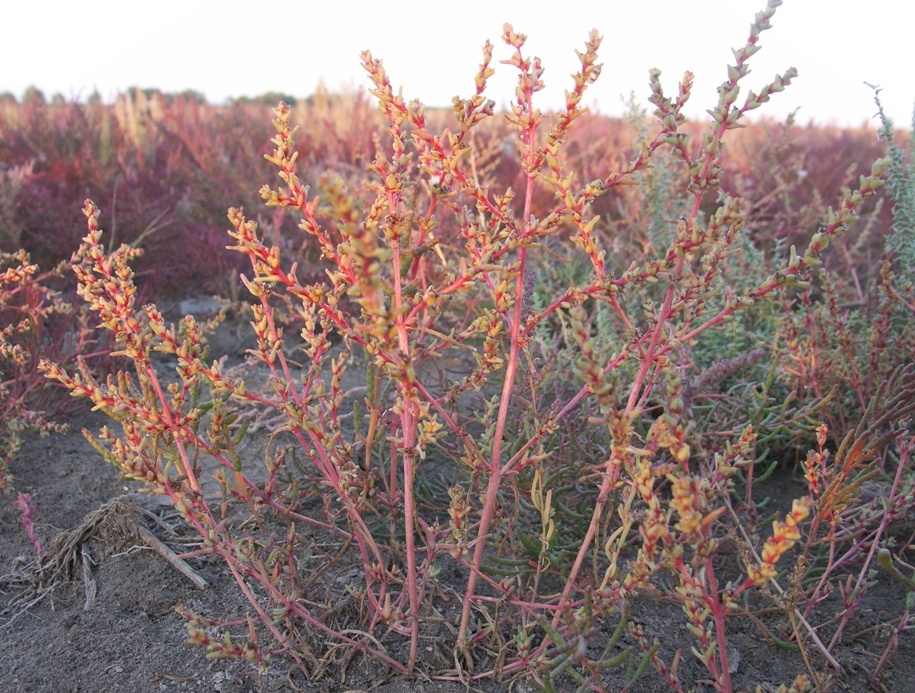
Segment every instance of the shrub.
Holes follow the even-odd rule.
[[[87,356],[95,341],[85,321],[86,316],[73,308],[72,304],[50,286],[53,279],[61,276],[64,266],[43,273],[24,250],[16,253],[0,253],[0,375],[0,490],[11,491],[13,479],[9,467],[21,447],[25,433],[31,431],[44,435],[65,430],[65,425],[54,421],[57,415],[74,408],[64,401],[38,369],[40,359],[50,358],[64,364],[70,363],[78,352]]]
[[[851,543],[873,555],[881,535],[845,532],[840,522],[871,522],[850,514],[851,480],[872,472],[878,456],[899,480],[907,474],[911,443],[904,436],[913,404],[913,369],[889,364],[874,381],[874,399],[853,418],[837,418],[849,431],[832,464],[823,428],[807,461],[808,485],[769,527],[760,519],[754,480],[761,435],[804,440],[812,416],[841,397],[807,396],[795,406],[775,353],[767,380],[739,379],[769,354],[753,347],[753,321],[737,322],[774,298],[804,287],[825,249],[854,225],[890,164],[882,159],[829,209],[805,250],[772,259],[743,236],[749,205],[721,191],[724,141],[741,119],[791,82],[793,68],[737,102],[750,60],[780,1],[770,0],[735,58],[698,146],[682,126],[693,77],[687,72],[673,97],[665,95],[657,69],[649,75],[656,130],[617,166],[581,183],[565,162],[565,145],[583,113],[582,96],[599,75],[597,32],[589,36],[562,113],[548,117],[534,107],[543,67],[524,53],[525,37],[506,25],[503,36],[519,81],[508,121],[522,170],[518,190],[489,188],[473,135],[495,112],[485,93],[494,48],[487,42],[472,96],[454,101],[452,124],[439,132],[430,128],[423,105],[396,94],[381,63],[366,52],[362,57],[386,126],[365,183],[329,173],[314,181],[320,198],[299,178],[289,106],[278,105],[271,156],[283,185],[260,190],[267,206],[294,212],[319,252],[325,276],[306,281],[240,208],[229,210],[233,248],[251,264],[244,283],[252,297],[253,358],[269,375],[264,388],[210,360],[203,327],[191,315],[170,326],[155,305],[137,306],[130,246],[105,250],[94,203],[86,201],[89,231],[72,262],[82,295],[135,368],[100,381],[81,363],[75,373],[45,361],[46,374],[112,417],[121,429],[102,428],[96,444],[125,475],[168,497],[203,542],[197,553],[221,557],[275,642],[271,647],[214,636],[215,622],[187,612],[190,636],[216,656],[239,656],[261,664],[280,651],[317,671],[361,651],[403,674],[415,673],[425,638],[438,662],[422,661],[426,673],[454,679],[530,676],[546,691],[571,680],[582,689],[619,689],[653,665],[675,690],[683,690],[677,652],[664,651],[628,613],[646,600],[665,600],[681,608],[696,657],[717,690],[733,691],[728,625],[740,615],[754,619],[767,639],[779,628],[802,652],[814,685],[826,680],[808,656],[811,647],[833,665],[835,659],[809,622],[821,593],[809,587],[811,556]],[[360,584],[320,588],[316,581],[347,555],[357,562]],[[271,433],[262,468],[238,450],[258,425]],[[603,197],[642,214],[641,224],[602,218],[591,209]],[[729,323],[738,325],[739,348],[717,356],[707,339]],[[888,501],[895,510],[912,505],[898,483]],[[169,357],[174,376],[156,370],[153,351]],[[337,555],[319,553],[318,537],[339,541]],[[774,335],[778,309],[757,316]],[[811,681],[800,675],[790,690],[807,690]],[[309,561],[324,557],[316,574]]]

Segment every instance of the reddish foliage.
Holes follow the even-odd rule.
[[[242,265],[224,249],[225,209],[240,202],[253,211],[264,209],[253,191],[271,174],[263,158],[270,129],[265,124],[268,107],[253,100],[216,107],[188,97],[137,93],[121,95],[113,104],[28,100],[20,104],[5,102],[0,112],[0,170],[31,164],[33,172],[15,198],[7,202],[15,224],[23,229],[21,244],[42,268],[69,258],[83,232],[74,221],[87,194],[105,208],[116,242],[140,242],[147,252],[137,265],[139,284],[159,295],[219,291],[236,278]],[[727,193],[743,195],[753,203],[751,217],[758,233],[797,244],[814,230],[822,206],[835,200],[841,187],[852,183],[883,150],[874,130],[792,126],[764,121],[736,133],[723,158]],[[313,185],[330,171],[351,187],[363,185],[375,140],[384,131],[373,107],[363,94],[333,95],[321,92],[296,107],[301,176]],[[582,115],[565,143],[568,170],[575,170],[579,185],[598,177],[608,162],[630,154],[637,133],[627,121],[588,114]],[[517,152],[508,124],[494,118],[475,130],[476,170],[479,179],[493,190],[524,189],[524,174],[516,165]],[[266,230],[272,231],[282,247],[302,248],[303,236],[282,214],[255,213]],[[592,210],[610,222],[626,218],[628,210],[617,193],[596,199]],[[454,128],[454,113],[444,108],[428,112],[429,123]],[[703,131],[698,123],[687,123],[682,127],[695,147]],[[536,196],[533,213],[540,215],[553,204],[549,195]],[[881,239],[872,239],[867,248],[875,253]],[[881,222],[889,220],[889,208],[882,211]],[[546,116],[546,124],[552,126],[557,116]]]

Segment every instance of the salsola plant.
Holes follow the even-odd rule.
[[[693,75],[686,73],[673,96],[666,95],[658,69],[649,72],[655,131],[594,179],[581,182],[565,162],[564,143],[583,114],[582,97],[600,75],[598,32],[589,35],[561,113],[549,117],[534,106],[544,67],[525,53],[525,37],[506,24],[503,35],[518,82],[508,120],[522,178],[519,189],[492,189],[479,166],[474,130],[497,114],[485,93],[494,52],[487,42],[471,96],[454,100],[451,126],[433,132],[421,102],[404,100],[370,52],[361,56],[387,129],[363,186],[327,174],[308,185],[298,177],[289,106],[275,109],[272,162],[282,184],[260,190],[266,205],[294,212],[320,255],[327,278],[306,283],[297,264],[265,241],[243,209],[229,210],[231,249],[245,256],[256,346],[249,354],[270,376],[262,389],[209,358],[204,327],[189,315],[176,327],[153,305],[138,307],[130,262],[139,252],[127,246],[106,252],[95,204],[86,201],[89,232],[72,261],[80,292],[136,368],[98,380],[82,363],[76,373],[46,361],[47,374],[110,415],[121,429],[103,428],[96,444],[125,475],[168,497],[202,539],[199,552],[222,558],[274,642],[215,637],[213,621],[188,612],[191,638],[216,654],[264,661],[285,652],[314,673],[361,650],[402,674],[423,673],[453,679],[529,676],[547,691],[570,680],[582,689],[617,689],[652,667],[681,691],[680,652],[666,652],[628,615],[632,606],[655,598],[678,605],[694,640],[690,649],[717,690],[732,691],[728,622],[760,601],[770,600],[796,627],[791,638],[830,657],[801,607],[778,594],[795,586],[778,567],[786,556],[815,550],[808,528],[828,489],[803,491],[768,528],[757,521],[752,486],[759,430],[768,430],[771,403],[762,394],[759,418],[727,422],[694,414],[693,406],[760,353],[719,361],[696,378],[695,354],[707,336],[751,308],[805,284],[826,248],[847,230],[882,184],[889,162],[882,159],[829,209],[807,247],[773,262],[772,271],[750,285],[734,270],[748,213],[745,201],[721,193],[722,154],[729,131],[793,80],[793,68],[740,99],[750,60],[780,1],[770,0],[735,55],[699,143],[683,128]],[[647,252],[626,262],[607,255],[611,231],[592,206],[643,182],[654,160],[682,171],[670,176],[682,215],[662,221]],[[848,467],[873,459],[902,434],[898,422],[910,415],[911,369],[898,370],[837,457]],[[325,558],[318,577],[344,558],[358,563],[360,580],[335,593],[319,587],[313,573],[317,537],[334,537],[341,549]],[[242,441],[259,425],[270,429],[271,444],[262,464],[239,453]],[[572,262],[567,285],[549,281],[541,266]],[[813,405],[781,417],[781,431],[817,412]],[[801,691],[822,674],[812,665],[790,688]],[[157,371],[153,351],[172,359],[174,374]],[[420,656],[423,642],[437,641],[436,662]]]

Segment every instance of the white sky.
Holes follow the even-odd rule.
[[[494,42],[494,64],[511,53],[500,39],[503,22],[528,35],[527,54],[540,57],[546,70],[540,108],[558,108],[577,64],[574,50],[581,50],[591,28],[597,28],[604,38],[600,56],[604,71],[585,101],[591,108],[610,115],[621,114],[621,96],[634,91],[640,103],[646,103],[648,68],[659,67],[666,92],[672,96],[685,69],[697,75],[687,114],[694,117],[716,103],[716,89],[733,59],[730,49],[744,45],[754,14],[764,8],[766,0],[455,0],[394,1],[296,0],[259,1],[163,0],[45,0],[39,3],[0,0],[0,90],[20,95],[31,84],[46,93],[85,97],[96,88],[106,100],[130,85],[173,91],[196,89],[216,103],[230,97],[276,91],[305,97],[323,80],[331,90],[367,87],[368,80],[359,63],[359,52],[366,48],[383,61],[395,87],[431,106],[450,105],[453,95],[469,96],[485,39]],[[779,118],[799,107],[798,121],[858,126],[875,114],[872,92],[863,82],[880,84],[884,106],[898,128],[909,128],[915,95],[911,46],[914,9],[906,10],[912,0],[786,0],[761,38],[762,50],[750,60],[751,72],[741,92],[758,88],[791,65],[799,70],[797,81],[757,112]],[[503,107],[513,98],[512,68],[498,64],[487,94]]]

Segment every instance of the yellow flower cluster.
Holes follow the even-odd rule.
[[[773,522],[773,536],[768,539],[763,548],[760,566],[748,568],[748,579],[758,586],[777,575],[775,565],[780,559],[800,538],[799,524],[810,514],[810,499],[806,497],[794,501],[790,512],[783,523],[778,521]]]

